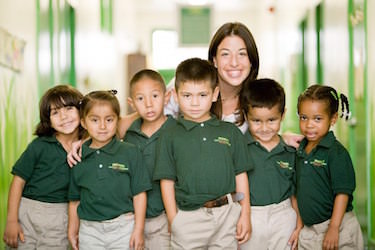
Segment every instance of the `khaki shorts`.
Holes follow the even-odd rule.
[[[42,250],[65,250],[69,248],[69,242],[67,236],[68,210],[68,203],[52,203],[42,202],[22,197],[20,202],[19,213],[19,222],[23,231],[25,242],[18,241],[18,249],[21,250],[35,249]]]
[[[163,213],[156,217],[152,218],[147,218],[145,221],[144,235],[145,243],[145,249],[148,250],[168,250],[171,248],[170,243],[170,234],[168,231],[168,221],[165,212],[163,212]]]
[[[94,221],[80,220],[79,237],[79,250],[92,250],[115,249],[129,249],[129,244],[131,235],[133,231],[134,225],[134,217],[133,213],[128,213],[119,216],[113,219],[102,221]]]
[[[265,250],[272,249],[279,250],[290,249],[288,241],[296,226],[296,218],[297,218],[295,210],[292,208],[290,199],[287,199],[277,204],[273,204],[265,206],[251,206],[251,216],[252,232],[249,241],[239,246],[241,250],[250,250],[254,249],[259,250]]]
[[[210,208],[203,207],[192,211],[187,211],[179,210],[172,222],[171,228],[172,232],[171,239],[171,246],[173,250],[180,249],[237,249],[236,231],[236,227],[241,211],[241,207],[239,203],[230,201],[229,204],[220,207]]]
[[[360,226],[356,217],[353,212],[346,212],[344,216],[341,224],[339,230],[339,250],[360,250],[364,249],[364,245],[363,238]],[[330,222],[330,219],[321,223],[310,226],[304,226],[299,235],[298,250],[304,249],[308,250],[313,249],[322,249],[323,241]]]

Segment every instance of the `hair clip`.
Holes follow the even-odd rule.
[[[109,90],[107,91],[113,95],[116,95],[117,94],[117,90],[113,89],[111,90]]]
[[[79,106],[83,105],[82,104],[82,98],[78,103]]]

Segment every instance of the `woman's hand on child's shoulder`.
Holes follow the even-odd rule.
[[[72,143],[72,148],[69,153],[68,151],[67,157],[67,161],[70,167],[76,166],[75,165],[79,162],[81,162],[81,158],[82,150],[81,151],[82,145],[82,140],[79,140]]]

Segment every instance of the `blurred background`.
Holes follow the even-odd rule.
[[[180,61],[193,56],[207,58],[208,44],[215,31],[225,22],[239,21],[247,25],[256,40],[260,57],[260,77],[274,78],[285,86],[287,101],[287,116],[283,125],[283,131],[299,132],[295,106],[298,94],[308,86],[315,83],[331,85],[349,97],[353,117],[348,122],[340,121],[334,128],[337,137],[348,149],[355,165],[357,184],[355,195],[355,211],[361,224],[368,249],[375,249],[375,103],[372,98],[375,94],[375,43],[375,8],[374,0],[196,0],[0,0],[0,196],[0,233],[2,238],[6,217],[7,195],[11,178],[10,169],[33,137],[33,131],[38,121],[38,103],[41,96],[47,89],[57,84],[66,83],[76,87],[83,93],[99,89],[117,89],[123,115],[130,111],[126,103],[129,80],[136,71],[145,67],[159,70],[167,83],[173,78],[175,68]],[[1,241],[0,248],[5,248]]]

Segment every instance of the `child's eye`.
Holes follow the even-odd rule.
[[[112,118],[107,118],[107,122],[113,122],[114,119]]]
[[[142,101],[143,99],[143,97],[136,97],[137,102],[138,101]]]
[[[307,120],[307,117],[303,115],[300,115],[299,118],[302,122],[303,121]]]
[[[315,119],[314,120],[318,122],[322,120],[322,118],[320,117],[315,117]]]
[[[160,96],[157,94],[153,94],[153,98],[156,98]]]
[[[208,94],[204,93],[203,93],[199,96],[204,97],[208,96]]]
[[[90,121],[93,122],[97,122],[99,120],[96,118],[91,118]]]
[[[185,98],[189,98],[190,96],[190,94],[183,94],[182,96]]]

